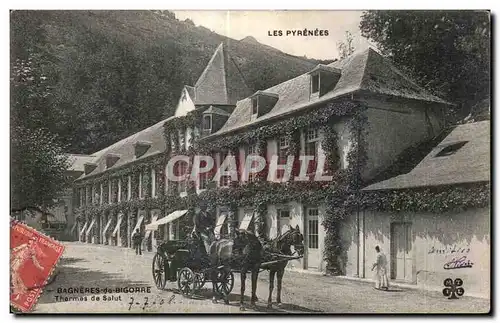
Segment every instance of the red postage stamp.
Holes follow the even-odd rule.
[[[64,246],[55,240],[40,233],[28,226],[15,220],[11,220],[10,239],[10,272],[11,284],[10,305],[23,312],[30,312],[36,303],[42,291],[42,289],[47,283],[51,275],[64,251]]]

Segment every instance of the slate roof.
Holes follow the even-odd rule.
[[[210,107],[202,113],[206,114],[204,113],[210,113],[225,116],[230,116],[230,113],[222,109],[212,106],[210,106]]]
[[[88,162],[93,162],[91,161],[95,158],[93,155],[73,154],[68,154],[70,165],[71,166],[67,170],[74,171],[84,171],[84,164]]]
[[[196,97],[195,96],[195,88],[191,86],[186,85],[183,87],[185,87],[191,99],[191,100],[195,101]]]
[[[490,182],[490,121],[482,121],[457,126],[414,168],[410,172],[367,186],[363,190],[368,191],[379,190],[412,188],[480,182]],[[441,157],[437,156],[444,148],[459,142],[467,142],[453,154]]]
[[[428,93],[408,79],[386,60],[372,49],[351,56],[343,60],[321,67],[322,69],[341,70],[342,75],[334,89],[321,97],[309,100],[310,75],[307,73],[260,92],[277,94],[279,98],[272,110],[254,121],[251,121],[251,99],[252,91],[248,88],[240,71],[235,63],[228,54],[225,44],[220,44],[216,51],[194,87],[186,85],[186,89],[196,105],[215,105],[210,108],[212,112],[226,115],[228,113],[214,106],[217,105],[237,105],[224,126],[217,133],[203,138],[203,140],[272,118],[285,115],[308,107],[326,102],[343,95],[363,90],[421,100],[447,104],[446,102]],[[83,171],[85,163],[94,163],[98,165],[90,174],[82,175],[80,179],[100,173],[106,170],[106,155],[111,154],[119,155],[119,160],[110,169],[116,168],[136,160],[135,155],[134,144],[139,141],[152,142],[151,146],[145,154],[138,159],[142,159],[164,151],[166,147],[163,135],[163,125],[165,121],[175,118],[173,116],[152,126],[115,143],[110,146],[91,155],[79,155],[74,158],[73,169]],[[240,98],[247,98],[239,101]]]
[[[270,97],[279,98],[279,96],[278,94],[265,91],[258,90],[258,91],[251,95],[250,98],[261,95],[270,96]]]
[[[194,101],[195,105],[206,105],[210,104],[219,105],[235,105],[238,100],[246,97],[251,94],[251,91],[245,82],[243,76],[232,58],[229,55],[223,42],[219,46],[196,83],[194,87]]]
[[[237,66],[228,54],[225,44],[221,43],[213,55],[202,74],[194,86],[184,85],[185,88],[196,105],[235,105],[238,99],[246,97],[250,95],[251,91],[246,84]],[[163,124],[167,121],[176,118],[173,116],[113,144],[91,155],[84,158],[75,158],[75,165],[80,171],[84,171],[84,163],[92,163],[97,164],[97,168],[87,175],[83,174],[79,179],[95,175],[106,170],[106,156],[111,154],[119,156],[118,161],[108,169],[113,169],[136,160],[134,144],[139,141],[151,142],[151,146],[145,154],[138,159],[143,159],[164,151],[166,147]],[[229,116],[229,113],[217,107],[212,107],[208,109],[213,113]]]
[[[113,154],[120,157],[116,163],[108,169],[113,169],[136,160],[143,159],[162,152],[166,149],[166,144],[164,138],[164,122],[175,117],[170,117],[156,124],[130,136],[117,142],[112,145],[92,154],[93,158],[89,161],[84,161],[97,164],[97,168],[87,175],[83,174],[79,179],[98,174],[106,170],[106,156],[109,154]],[[146,153],[137,159],[135,157],[135,151],[134,144],[139,141],[144,142],[150,142],[151,146]]]
[[[312,73],[318,71],[326,71],[332,73],[341,73],[341,70],[337,68],[327,65],[322,64],[318,64],[314,69],[309,72],[310,73]]]
[[[279,94],[279,99],[270,112],[252,121],[251,116],[251,101],[248,97],[238,102],[232,114],[224,126],[217,132],[212,135],[203,138],[203,140],[226,133],[273,118],[327,102],[344,95],[360,91],[367,91],[375,93],[444,104],[449,103],[429,93],[402,74],[392,63],[370,48],[342,60],[326,65],[330,68],[341,70],[341,76],[334,89],[318,98],[310,98],[310,77],[309,72],[272,87],[263,91]]]

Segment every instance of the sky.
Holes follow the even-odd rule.
[[[305,56],[318,59],[333,59],[338,57],[337,42],[346,40],[345,32],[349,31],[353,36],[353,45],[356,51],[365,50],[369,45],[369,41],[361,36],[359,27],[362,11],[273,11],[269,10],[257,11],[174,11],[176,18],[180,20],[191,19],[197,26],[201,25],[219,34],[238,40],[250,36],[254,37],[259,42],[296,56]],[[328,36],[298,36],[286,35],[287,30],[302,30],[306,28],[310,30],[328,30]],[[283,36],[269,36],[269,31],[272,35],[274,30],[282,30]]]

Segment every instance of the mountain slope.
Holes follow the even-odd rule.
[[[48,76],[53,88],[53,103],[48,107],[42,107],[59,116],[57,127],[52,120],[47,120],[47,128],[60,135],[73,152],[87,153],[98,150],[122,138],[157,122],[163,117],[172,115],[182,86],[194,84],[220,42],[226,42],[231,56],[244,76],[247,84],[254,91],[267,88],[303,73],[315,66],[320,61],[296,57],[259,43],[254,39],[246,38],[239,41],[222,36],[202,27],[197,27],[190,21],[178,21],[171,12],[159,11],[15,11],[11,13],[11,60],[28,58],[28,51],[39,53],[43,58],[40,69]]]

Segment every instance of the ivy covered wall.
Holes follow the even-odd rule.
[[[326,231],[324,258],[327,264],[327,271],[333,274],[344,274],[345,255],[340,230],[342,222],[359,208],[383,208],[428,207],[435,204],[436,197],[434,193],[391,192],[379,193],[365,193],[359,190],[363,185],[361,174],[367,163],[367,137],[368,121],[365,107],[354,102],[340,101],[270,124],[266,124],[256,128],[247,128],[244,132],[234,133],[205,140],[194,130],[201,120],[199,111],[194,111],[182,117],[166,121],[164,128],[165,140],[168,144],[165,152],[146,158],[139,163],[131,163],[116,170],[81,180],[75,183],[75,188],[88,187],[95,183],[105,183],[114,178],[122,177],[122,197],[120,202],[98,205],[86,205],[76,210],[89,216],[99,215],[105,212],[123,212],[127,215],[129,211],[160,209],[162,217],[178,209],[189,209],[191,217],[195,207],[200,206],[214,215],[217,207],[224,206],[228,208],[228,222],[233,233],[237,223],[237,207],[252,206],[256,212],[255,225],[259,236],[264,237],[269,230],[266,227],[267,205],[299,200],[304,204],[326,204],[326,215],[323,224]],[[308,127],[317,127],[323,130],[323,138],[321,142],[333,180],[328,182],[299,182],[291,181],[285,184],[275,183],[266,181],[266,170],[260,173],[257,181],[243,185],[239,182],[232,183],[229,188],[219,189],[211,187],[197,194],[193,182],[188,183],[187,196],[180,198],[176,188],[176,183],[168,183],[167,193],[164,172],[168,160],[175,155],[187,155],[191,157],[196,153],[206,155],[228,150],[237,152],[240,147],[257,142],[259,155],[264,153],[266,140],[286,135],[290,143],[289,153],[297,156],[300,148],[300,131]],[[143,199],[138,199],[137,193],[139,173],[149,174],[155,168],[158,181],[156,198],[149,195],[150,189],[146,190]],[[458,193],[452,189],[447,193],[443,193],[444,201],[437,209],[447,209],[455,204],[451,202]],[[341,136],[348,136],[350,145],[345,160],[341,160],[340,141],[347,140]],[[189,128],[193,134],[186,136],[192,145],[188,149],[180,143],[179,133],[184,133]],[[124,178],[131,177],[132,200],[125,199]],[[346,126],[341,135],[333,125],[343,119]],[[483,203],[487,195],[482,191],[476,195],[478,199],[470,204]],[[143,182],[142,187],[150,187],[151,181],[150,175],[142,176]]]

